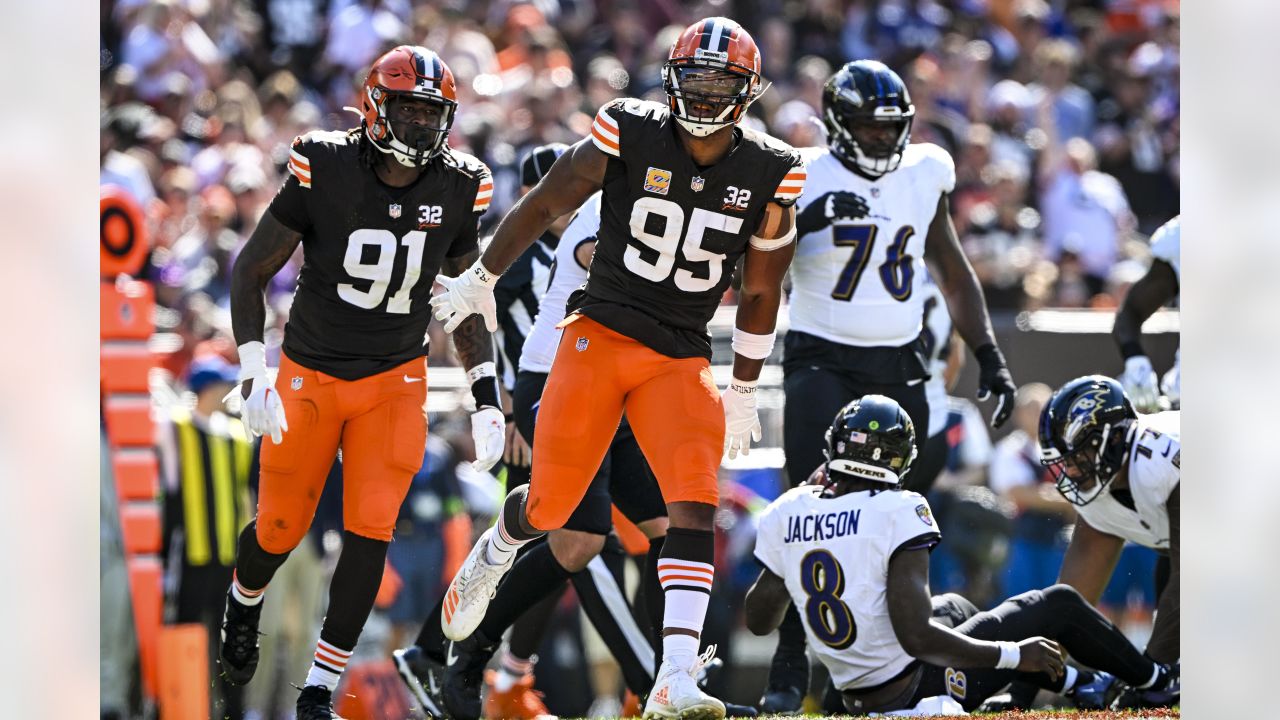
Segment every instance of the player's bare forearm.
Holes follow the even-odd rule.
[[[886,593],[891,625],[899,642],[907,653],[916,658],[931,664],[946,667],[994,667],[1000,656],[1000,650],[996,644],[970,638],[932,620],[932,605],[928,579],[929,553],[924,549],[900,551],[891,557],[888,573]]]
[[[451,335],[458,358],[464,368],[474,368],[482,363],[494,361],[495,357],[492,335],[485,326],[485,321],[481,315],[473,314],[461,322]],[[446,258],[445,262],[446,268],[451,275],[459,275],[472,265],[479,256],[478,249],[456,258]]]
[[[501,274],[558,218],[577,209],[603,184],[608,158],[594,146],[590,139],[580,141],[558,158],[546,175],[530,192],[518,201],[501,221],[482,259],[484,267],[493,273]]]
[[[1118,562],[1124,543],[1123,539],[1100,531],[1092,527],[1082,517],[1077,520],[1057,581],[1072,586],[1091,604],[1097,604]]]
[[[744,260],[735,327],[745,332],[760,335],[774,333],[783,292],[782,284],[795,252],[795,241],[772,250],[763,250],[748,246]],[[767,241],[791,236],[794,232],[794,207],[786,208],[770,203],[755,236]],[[758,378],[765,359],[754,359],[735,354],[733,377],[742,380],[754,380]]]
[[[1180,658],[1180,557],[1179,488],[1174,488],[1166,505],[1169,516],[1170,540],[1170,576],[1167,584],[1158,601],[1157,613],[1151,637],[1146,650],[1147,655],[1158,662],[1171,664]]]
[[[230,294],[233,331],[237,344],[263,340],[265,321],[265,308],[264,291],[271,279],[284,265],[293,254],[302,238],[301,234],[284,226],[268,211],[263,214],[257,226],[236,260],[232,272]]]
[[[1172,299],[1178,293],[1178,284],[1176,275],[1170,265],[1160,260],[1153,260],[1151,267],[1145,275],[1131,286],[1116,314],[1112,336],[1117,345],[1127,357],[1141,350],[1140,340],[1142,324],[1161,307]]]
[[[755,635],[766,635],[779,627],[782,621],[790,600],[784,580],[767,569],[763,569],[756,581],[748,591],[745,598],[744,613],[747,628]]]
[[[979,281],[960,244],[949,210],[949,195],[943,194],[940,198],[926,240],[926,256],[944,296],[956,330],[972,350],[995,341],[984,296]]]

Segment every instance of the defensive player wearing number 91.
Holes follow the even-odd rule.
[[[374,603],[398,511],[415,472],[420,468],[426,443],[426,335],[432,279],[441,265],[458,273],[477,259],[478,216],[487,209],[493,188],[489,170],[477,159],[449,149],[446,140],[457,106],[452,72],[434,52],[417,46],[399,46],[376,60],[364,85],[360,127],[344,132],[313,132],[296,139],[290,152],[289,175],[237,260],[232,279],[232,318],[241,360],[246,426],[272,440],[263,443],[258,514],[241,535],[234,579],[228,596],[221,643],[221,671],[236,685],[250,681],[258,660],[258,623],[265,590],[273,575],[308,531],[326,476],[340,446],[343,452],[344,544],[331,582],[328,608],[311,669],[297,703],[298,720],[335,719],[330,699]],[[487,470],[502,454],[504,419],[499,403],[491,335],[478,318],[462,324],[454,335],[455,346],[472,379],[478,410],[473,416],[478,466]],[[264,286],[302,243],[304,261],[284,339],[278,376],[272,385],[263,348]]]
[[[841,409],[826,434],[827,458],[806,485],[792,489],[773,502],[759,518],[755,556],[765,567],[746,597],[746,620],[749,630],[763,636],[777,627],[790,600],[801,609],[810,646],[827,668],[840,697],[827,712],[845,710],[856,715],[915,708],[917,714],[939,714],[958,705],[970,712],[1011,682],[1019,679],[1071,697],[1080,708],[1105,708],[1121,689],[1116,677],[1130,685],[1158,689],[1177,686],[1178,670],[1147,658],[1075,590],[1065,584],[1025,592],[983,613],[959,594],[929,595],[929,552],[942,538],[925,497],[901,488],[916,456],[914,424],[898,403],[884,396],[866,395]],[[1066,667],[1064,649],[1080,663],[1095,670]]]
[[[823,93],[823,116],[829,147],[803,149],[809,179],[797,213],[798,246],[791,272],[790,325],[784,349],[784,447],[791,486],[799,485],[822,459],[822,433],[838,410],[853,399],[872,392],[897,400],[922,432],[931,426],[925,380],[929,375],[929,344],[924,338],[926,259],[943,297],[954,326],[979,361],[979,399],[993,394],[997,401],[991,423],[998,428],[1011,414],[1015,385],[995,341],[980,285],[960,246],[949,213],[949,195],[956,181],[952,158],[935,144],[909,144],[915,110],[901,77],[880,62],[861,60],[846,64],[827,81]],[[772,713],[798,711],[809,678],[799,617],[792,610],[782,625],[761,712]],[[922,447],[913,488],[925,493],[942,459]]]
[[[589,136],[560,156],[547,176],[504,217],[482,259],[460,277],[440,279],[447,291],[432,300],[448,330],[473,313],[482,313],[493,328],[493,283],[554,218],[578,208],[593,192],[603,189],[601,227],[586,286],[569,298],[570,311],[542,398],[535,433],[531,484],[509,494],[497,525],[484,535],[451,585],[445,601],[444,634],[462,641],[478,626],[518,547],[565,523],[591,482],[625,412],[667,502],[670,526],[657,567],[664,593],[663,660],[644,711],[645,717],[719,718],[726,707],[697,687],[699,641],[713,579],[713,520],[718,500],[717,470],[727,442],[731,458],[760,436],[754,386],[772,348],[782,282],[794,249],[794,202],[803,189],[805,174],[795,149],[768,136],[737,125],[762,90],[760,53],[748,32],[732,20],[715,16],[692,24],[677,38],[664,69],[667,104],[622,98],[600,108]],[[743,259],[742,286],[733,343],[735,355],[732,385],[721,395],[712,381],[707,327],[739,259]]]

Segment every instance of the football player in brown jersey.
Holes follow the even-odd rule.
[[[569,299],[571,311],[543,394],[535,433],[531,484],[510,493],[497,524],[482,537],[447,591],[443,620],[445,635],[460,642],[478,626],[498,583],[522,544],[563,526],[588,487],[625,412],[667,502],[670,527],[657,568],[665,596],[662,663],[644,711],[645,717],[720,718],[725,706],[699,689],[693,677],[712,652],[698,656],[700,636],[714,573],[712,522],[718,500],[716,476],[722,452],[744,453],[760,432],[755,400],[756,380],[772,348],[783,279],[794,250],[794,204],[806,177],[798,153],[786,144],[738,124],[763,89],[760,54],[749,33],[734,21],[714,16],[688,26],[674,44],[664,69],[667,104],[625,99],[609,102],[597,114],[591,135],[562,155],[545,178],[506,215],[482,259],[460,276],[438,278],[447,290],[431,300],[447,331],[477,312],[494,328],[493,283],[552,220],[580,206],[592,192],[603,190],[601,227],[586,286]],[[733,383],[721,394],[711,379],[708,325],[740,258],[743,270],[735,333]]]
[[[296,139],[291,150],[287,178],[237,260],[232,279],[232,324],[239,347],[245,423],[256,434],[272,437],[262,448],[258,514],[241,535],[234,579],[228,594],[220,651],[223,674],[237,685],[251,680],[258,660],[258,618],[268,582],[309,528],[328,471],[340,447],[343,453],[344,544],[330,585],[329,603],[311,668],[297,703],[298,720],[336,719],[330,700],[374,603],[398,511],[413,476],[422,464],[426,439],[426,336],[432,279],[441,267],[457,273],[477,261],[477,217],[487,209],[492,192],[491,172],[478,159],[450,149],[446,142],[457,106],[453,75],[436,53],[423,47],[399,46],[376,60],[364,85],[360,127],[344,132],[313,132]],[[492,340],[480,318],[461,323],[453,336],[458,355],[468,370],[478,409],[472,417],[479,466],[487,470],[502,454],[504,419],[498,398]],[[301,243],[304,261],[283,341],[278,375],[273,383],[265,366],[263,288]]]

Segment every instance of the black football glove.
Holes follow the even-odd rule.
[[[799,214],[796,221],[797,233],[801,236],[825,228],[838,218],[856,219],[864,217],[869,213],[869,208],[864,198],[854,192],[840,191],[833,191],[820,196],[806,206]]]
[[[1003,355],[995,345],[988,343],[976,349],[974,354],[979,364],[979,384],[977,395],[978,401],[986,401],[993,393],[996,397],[996,405],[991,421],[992,428],[999,428],[1009,419],[1013,408],[1016,391],[1016,387]]]

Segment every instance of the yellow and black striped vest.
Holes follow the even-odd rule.
[[[204,566],[213,562],[226,566],[234,565],[239,532],[252,517],[248,487],[252,455],[252,445],[240,420],[220,413],[211,417],[207,429],[194,424],[189,410],[177,407],[172,413],[178,449],[178,467],[187,565]]]

